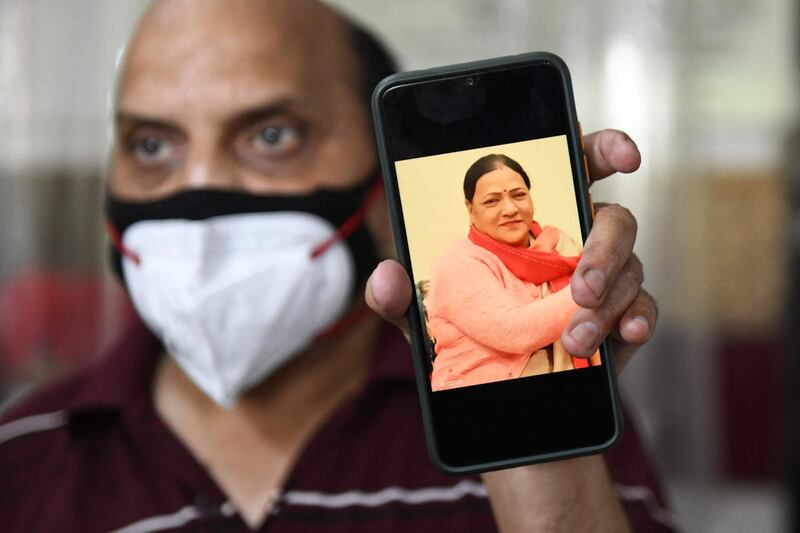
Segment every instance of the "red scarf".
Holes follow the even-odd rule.
[[[567,257],[559,255],[556,249],[560,235],[559,229],[551,227],[543,229],[537,222],[533,221],[531,227],[531,232],[535,239],[531,247],[527,248],[515,247],[495,240],[471,226],[468,238],[475,244],[495,254],[511,272],[521,279],[539,285],[546,282],[550,283],[551,292],[556,292],[567,286],[581,256]]]
[[[549,283],[551,292],[556,292],[569,285],[571,277],[581,256],[567,257],[559,255],[556,249],[560,236],[560,231],[552,227],[543,228],[534,220],[531,225],[531,232],[534,237],[534,243],[528,248],[520,248],[499,242],[471,226],[468,236],[471,242],[491,252],[498,257],[509,270],[520,279],[540,285],[544,283]],[[587,359],[572,357],[575,368],[589,367]]]

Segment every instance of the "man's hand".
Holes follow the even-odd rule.
[[[593,227],[585,244],[583,254],[571,281],[572,297],[581,308],[567,327],[561,339],[565,348],[574,355],[589,356],[594,353],[602,340],[610,334],[615,341],[613,350],[616,371],[620,372],[637,348],[651,338],[657,318],[657,309],[654,299],[642,288],[643,272],[641,262],[632,252],[637,230],[636,220],[628,210],[618,205],[598,204]],[[368,305],[384,319],[396,325],[409,337],[405,315],[412,298],[412,285],[403,267],[395,261],[387,260],[380,263],[368,280],[365,295]],[[605,130],[585,136],[585,148],[592,182],[619,172],[632,173],[640,166],[641,158],[637,147],[625,133],[615,130]]]

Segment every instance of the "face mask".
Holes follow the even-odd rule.
[[[191,379],[216,403],[230,409],[242,394],[265,379],[338,322],[352,300],[357,283],[368,274],[359,271],[356,244],[369,236],[362,221],[366,194],[361,188],[342,192],[324,191],[308,197],[261,197],[222,191],[189,191],[158,202],[134,204],[108,198],[108,212],[123,277],[137,312]],[[321,202],[320,196],[347,194],[347,198],[328,198],[329,202]],[[306,209],[280,209],[281,205],[296,208],[304,202]],[[370,256],[375,259],[374,246],[370,246]],[[356,204],[356,208],[348,213],[343,212]]]

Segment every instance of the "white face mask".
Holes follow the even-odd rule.
[[[337,321],[345,311],[352,298],[356,276],[352,255],[346,244],[339,240],[312,259],[312,250],[335,234],[336,228],[325,219],[308,213],[280,211],[219,216],[199,221],[177,220],[146,220],[134,223],[123,234],[123,246],[133,254],[122,258],[124,278],[137,311],[189,377],[215,402],[226,408],[232,407],[243,393],[263,380],[312,343],[317,336]]]

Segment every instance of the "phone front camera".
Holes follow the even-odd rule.
[[[467,87],[473,87],[475,84],[475,79],[471,77],[467,78],[466,77],[465,83]]]

